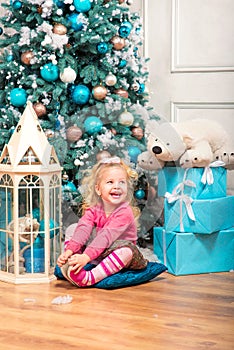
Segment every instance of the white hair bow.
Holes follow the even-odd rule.
[[[120,158],[118,157],[112,157],[108,158],[103,158],[100,162],[100,164],[119,164],[120,162]]]

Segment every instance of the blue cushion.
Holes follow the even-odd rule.
[[[166,266],[160,263],[154,262],[148,262],[147,267],[141,270],[131,270],[125,269],[115,274],[110,276],[95,284],[93,287],[104,289],[113,289],[131,286],[144,283],[156,277],[167,270]],[[62,274],[60,269],[57,265],[53,274],[59,279],[65,279]],[[85,267],[86,270],[90,270],[95,266],[91,264],[87,264]]]

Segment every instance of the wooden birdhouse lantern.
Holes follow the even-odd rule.
[[[0,280],[13,283],[45,283],[54,279],[54,270],[57,258],[60,253],[61,243],[61,167],[54,149],[49,143],[39,123],[31,102],[28,103],[8,143],[5,145],[0,158]]]

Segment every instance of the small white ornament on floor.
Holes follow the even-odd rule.
[[[59,296],[55,298],[50,302],[53,304],[66,304],[71,303],[73,298],[71,298],[73,297],[69,295],[65,295],[63,296]]]
[[[28,303],[32,303],[36,302],[36,299],[34,298],[24,298],[24,302]]]

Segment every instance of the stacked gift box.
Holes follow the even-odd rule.
[[[177,275],[181,275],[205,273],[230,271],[234,269],[234,196],[227,196],[227,169],[220,167],[194,168],[186,169],[171,167],[166,167],[160,170],[158,178],[158,195],[164,197],[164,227],[154,227],[154,251],[157,256],[168,268],[168,272]]]

